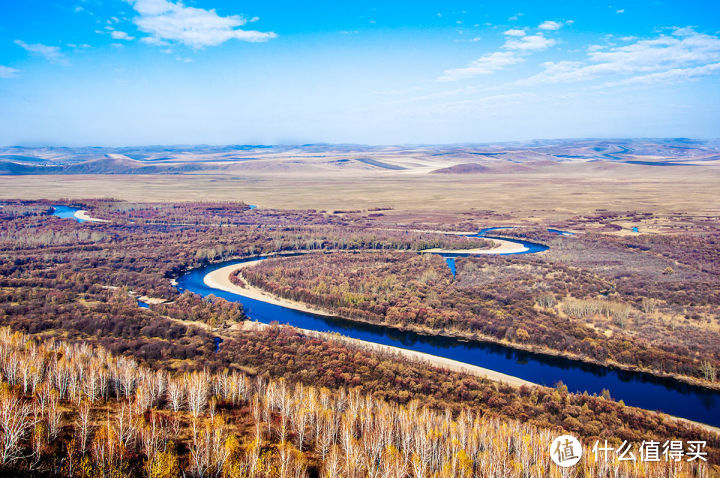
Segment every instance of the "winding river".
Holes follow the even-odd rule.
[[[192,270],[178,278],[178,291],[188,290],[203,296],[212,295],[243,304],[247,315],[252,319],[264,323],[275,321],[300,328],[322,332],[336,332],[345,336],[371,342],[414,350],[475,365],[527,380],[542,385],[553,386],[560,380],[572,391],[601,394],[603,389],[608,389],[612,397],[629,405],[662,412],[715,426],[720,426],[720,392],[709,390],[640,372],[629,372],[586,363],[580,361],[517,350],[497,344],[426,335],[308,313],[261,301],[207,286],[204,282],[205,275],[219,268],[250,261],[263,260],[267,257],[230,261]]]
[[[250,261],[264,260],[266,256],[252,259],[230,261],[192,270],[178,278],[177,287],[180,292],[187,290],[205,297],[212,295],[243,304],[247,315],[252,319],[264,323],[277,322],[300,328],[322,332],[335,332],[351,338],[418,351],[486,368],[543,385],[553,386],[560,380],[572,391],[600,394],[603,389],[608,389],[612,397],[627,404],[650,410],[658,410],[669,414],[715,426],[720,426],[720,392],[709,390],[640,372],[629,372],[558,357],[517,350],[497,344],[426,335],[304,312],[265,302],[209,287],[204,282],[205,275],[219,268]],[[468,236],[500,239],[521,244],[527,249],[513,254],[535,253],[548,249],[545,245],[487,234],[502,228],[485,229]],[[54,215],[83,222],[73,215],[77,209],[64,206],[55,206]],[[469,254],[442,253],[454,275],[456,257]],[[572,235],[566,231],[548,230],[559,235]],[[219,348],[221,342],[216,339],[215,348]]]
[[[68,219],[72,219],[80,223],[85,222],[85,220],[76,216],[74,214],[82,209],[61,205],[53,205],[53,211],[52,215],[62,218]]]
[[[508,255],[527,254],[541,252],[548,249],[548,246],[542,244],[526,241],[518,240],[514,240],[502,237],[488,235],[489,232],[506,229],[512,229],[514,226],[504,226],[481,229],[477,234],[468,234],[464,237],[475,237],[491,239],[497,239],[522,245],[526,249],[515,252],[508,252],[493,254],[496,255]],[[465,257],[471,255],[467,253],[460,253],[444,252],[439,254],[445,258],[447,264],[453,276],[456,277],[456,268],[455,259],[458,257]],[[548,231],[557,233],[561,235],[573,235],[566,231],[561,231],[554,229],[548,229]]]

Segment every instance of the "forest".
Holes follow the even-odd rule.
[[[203,370],[179,375],[148,368],[130,359],[114,356],[103,349],[56,340],[44,341],[4,328],[0,329],[0,369],[3,373],[0,394],[0,464],[7,473],[86,477],[104,476],[193,477],[302,477],[306,476],[469,477],[553,476],[548,452],[553,433],[521,422],[488,417],[466,408],[457,413],[433,409],[413,401],[403,406],[352,390],[319,388],[225,371],[213,374]],[[647,463],[618,462],[595,459],[588,446],[582,462],[568,476],[596,477],[609,476],[707,476],[708,471],[702,460]]]
[[[453,279],[442,257],[412,253],[430,247],[487,247],[487,241],[422,232],[434,229],[426,224],[398,225],[385,216],[370,218],[314,211],[264,211],[237,205],[194,203],[159,205],[87,200],[67,201],[111,222],[92,224],[54,217],[49,202],[13,202],[0,209],[0,325],[10,327],[1,333],[0,368],[5,386],[2,400],[13,410],[28,410],[15,441],[15,458],[1,466],[35,476],[361,476],[537,476],[551,472],[545,452],[549,439],[560,431],[572,432],[588,443],[603,438],[619,446],[621,440],[707,440],[710,463],[720,463],[720,441],[715,434],[653,412],[630,407],[609,397],[569,392],[561,383],[554,388],[509,386],[466,374],[453,372],[276,325],[260,329],[243,327],[243,306],[220,299],[179,292],[170,284],[182,271],[228,259],[282,251],[311,250],[316,254],[270,260],[245,270],[272,284],[287,280],[300,292],[323,267],[333,267],[322,295],[343,300],[343,312],[367,321],[366,310],[386,321],[382,301],[392,301],[398,323],[425,307],[418,321],[449,307],[463,311],[492,309],[494,322],[518,314],[500,337],[513,343],[523,336],[519,322],[534,340],[546,328],[548,341],[572,319],[583,332],[610,310],[596,306],[600,296],[631,306],[625,328],[608,321],[614,329],[634,331],[637,311],[662,322],[673,308],[684,311],[674,330],[701,324],[708,332],[717,318],[711,280],[696,272],[708,303],[698,303],[679,287],[660,288],[665,296],[631,295],[631,281],[622,282],[608,266],[595,275],[582,267],[592,256],[556,248],[558,256],[458,258],[458,276]],[[647,251],[626,247],[630,240],[609,238],[611,246],[642,257],[653,271],[673,255],[674,273],[660,275],[660,280],[687,280],[704,260],[699,247],[685,258],[664,241],[648,242]],[[640,469],[618,468],[620,476],[663,476],[674,473],[701,476],[710,472],[708,467],[675,463]],[[647,353],[669,366],[687,366],[688,374],[704,381],[696,362],[647,340]],[[711,368],[716,365],[711,335],[704,333],[698,351]],[[576,476],[609,476],[612,470],[587,461]],[[421,423],[429,432],[413,437],[402,422]],[[297,399],[317,400],[318,408],[300,411]],[[140,295],[152,299],[149,308],[137,307]],[[539,275],[548,282],[539,290],[531,286]],[[237,392],[227,392],[220,383],[233,383]],[[557,238],[538,235],[538,239],[554,244]],[[305,413],[304,428],[292,422]],[[50,417],[48,396],[57,401]],[[525,436],[532,447],[512,441]],[[191,406],[189,396],[202,397]],[[356,288],[364,274],[364,289]],[[217,351],[214,339],[224,340]]]
[[[603,241],[589,233],[584,239],[555,240],[550,251],[543,255],[512,257],[468,257],[456,259],[457,276],[453,277],[443,258],[436,255],[409,255],[394,252],[378,253],[330,253],[271,259],[238,271],[233,279],[239,284],[244,281],[280,296],[318,306],[338,316],[410,330],[499,342],[522,348],[558,353],[589,361],[684,378],[715,387],[720,363],[720,280],[712,273],[675,262],[673,274],[662,274],[667,262],[658,251],[655,255],[637,252],[611,238]],[[684,247],[697,252],[696,241],[686,241]]]

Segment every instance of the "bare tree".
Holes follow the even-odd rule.
[[[83,401],[78,408],[78,413],[75,426],[76,432],[76,439],[82,455],[86,454],[87,447],[89,442],[89,438],[91,430],[91,406],[89,401]]]
[[[701,370],[705,379],[711,382],[716,382],[717,372],[715,366],[708,360],[704,360],[701,365]]]
[[[116,412],[115,419],[114,430],[117,436],[118,441],[127,449],[134,440],[137,427],[137,424],[131,412],[131,408],[128,404],[123,403]]]
[[[194,418],[196,418],[204,411],[208,398],[208,380],[204,373],[194,373],[186,378],[187,392],[187,400],[188,408],[191,412]]]
[[[21,442],[32,426],[32,420],[30,419],[31,407],[23,402],[14,394],[8,391],[5,391],[0,394],[0,464],[7,465],[16,461],[23,457]]]
[[[62,423],[62,411],[58,408],[59,394],[54,391],[50,392],[50,398],[47,404],[48,433],[50,441],[54,440],[58,437]]]
[[[170,403],[173,411],[178,412],[181,408],[184,394],[182,384],[177,380],[171,380],[168,386],[167,391]]]

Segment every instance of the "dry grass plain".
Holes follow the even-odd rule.
[[[241,201],[267,208],[293,209],[350,210],[386,207],[401,211],[413,211],[429,213],[488,210],[532,221],[550,220],[594,212],[598,209],[642,211],[657,213],[681,212],[693,215],[720,216],[720,166],[652,166],[599,163],[570,163],[539,167],[524,171],[440,175],[419,171],[314,171],[308,174],[298,167],[293,171],[232,171],[162,175],[50,175],[0,176],[0,199],[17,198],[29,199],[92,198],[100,197],[153,202],[218,200],[225,201]]]

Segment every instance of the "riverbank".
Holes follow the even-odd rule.
[[[107,220],[91,217],[86,210],[79,210],[74,213],[74,217],[80,220],[90,222],[96,222],[103,223],[110,222]]]
[[[370,342],[344,336],[340,334],[320,332],[301,328],[294,328],[305,335],[317,338],[336,341],[365,350],[394,355],[410,360],[427,364],[431,366],[455,372],[465,373],[494,381],[505,383],[515,387],[526,386],[541,386],[532,382],[519,378],[481,367],[446,358],[412,350]],[[271,325],[258,322],[246,321],[237,325],[244,330],[263,330]]]
[[[258,261],[251,261],[224,267],[208,273],[203,280],[207,286],[260,301],[294,310],[326,317],[330,317],[377,326],[386,327],[427,336],[443,337],[496,344],[502,346],[522,351],[553,357],[557,357],[617,370],[641,373],[645,373],[649,375],[711,390],[720,390],[720,383],[707,383],[696,378],[664,373],[654,370],[611,361],[602,362],[579,355],[547,348],[532,344],[523,344],[474,333],[446,330],[440,331],[418,326],[399,326],[395,324],[377,323],[357,317],[346,317],[322,308],[274,295],[251,285],[239,273],[238,278],[243,282],[244,287],[236,284],[231,281],[230,277],[234,272],[258,263]]]
[[[230,276],[235,270],[241,270],[258,262],[251,259],[250,261],[223,267],[214,271],[210,267],[197,276],[197,280],[206,286],[253,299],[277,306],[318,315],[343,319],[335,314],[286,299],[275,297],[264,291],[252,291],[253,287],[245,283],[245,287],[231,283]],[[492,379],[493,377],[504,382],[513,382],[507,377],[520,378],[499,372],[490,374],[493,370],[483,368],[483,364],[474,365],[462,359],[446,359],[440,355],[435,355],[431,352],[422,355],[414,354],[408,357],[420,360],[427,359],[427,363],[432,366],[445,367],[444,363],[460,367],[455,370],[460,370]],[[342,336],[332,332],[327,333],[315,332],[316,329],[307,330],[307,328],[292,324],[301,332],[326,339],[344,340],[350,343],[354,342],[359,345],[371,347],[378,351],[387,350],[393,352],[397,349],[390,344],[377,343],[373,340],[346,338],[341,330]],[[553,351],[546,353],[526,344],[505,344],[504,341],[488,340],[475,336],[470,336],[468,340],[473,341],[492,343],[550,357],[561,357],[570,358],[561,352]],[[405,329],[389,324],[377,324],[359,319],[346,319],[353,322],[364,323],[376,326],[393,328],[399,330],[404,330],[428,336],[445,337],[463,340],[461,335],[444,331]],[[708,425],[702,421],[682,418],[682,420],[710,431],[714,433],[718,432],[717,426]],[[247,326],[264,327],[264,323],[270,323],[273,319],[271,314],[264,318],[262,323],[254,322],[237,324],[232,328],[243,328]],[[656,410],[663,407],[659,405],[644,407],[636,405],[630,405],[647,410]],[[610,370],[621,370],[623,368],[605,364],[596,364]],[[657,412],[671,419],[681,419],[676,415],[671,415],[667,413]],[[590,363],[586,360],[575,359],[580,363]],[[220,273],[212,277],[212,273],[225,269]],[[563,379],[562,373],[556,379]],[[250,297],[251,292],[257,293]],[[271,303],[268,298],[272,299]]]
[[[427,233],[469,237],[481,239],[494,243],[493,247],[487,248],[457,249],[434,248],[421,250],[417,252],[424,253],[453,254],[463,254],[476,255],[487,254],[492,255],[527,253],[530,249],[522,244],[513,241],[496,238],[487,238],[480,236],[475,236],[478,232],[468,232],[433,230],[414,230],[412,229],[407,232]],[[401,229],[388,229],[386,230],[399,231]]]
[[[495,247],[488,249],[479,248],[469,249],[456,249],[458,250],[438,248],[425,249],[418,252],[425,253],[456,254],[484,255],[517,254],[529,251],[529,248],[522,244],[501,239],[492,238],[487,240],[496,243]]]
[[[348,337],[334,333],[327,333],[294,327],[300,332],[306,335],[327,340],[335,340],[350,345],[383,353],[395,354],[410,360],[423,362],[432,366],[456,372],[465,373],[518,387],[523,386],[542,386],[533,382],[482,367],[450,359],[412,350],[362,340]],[[204,283],[208,286],[261,301],[301,311],[329,317],[337,317],[327,311],[310,307],[303,303],[274,296],[256,287],[250,285],[245,281],[245,288],[231,282],[230,275],[237,271],[259,263],[259,261],[250,261],[221,268],[207,274],[204,278]],[[693,425],[720,435],[720,428],[699,422],[675,416],[661,413],[670,419]],[[261,330],[268,328],[268,324],[252,321],[245,321],[237,324],[232,328]]]
[[[377,351],[398,354],[406,358],[423,361],[440,368],[467,373],[516,386],[526,385],[531,386],[537,386],[537,384],[512,376],[481,367],[438,356],[397,347],[369,342],[334,334],[323,333],[299,328],[304,334],[326,338],[331,338]],[[205,275],[203,281],[207,286],[253,299],[303,312],[330,317],[335,317],[335,315],[327,311],[298,302],[273,295],[249,284],[243,280],[244,287],[233,283],[229,277],[235,272],[259,263],[259,261],[251,261],[220,268]],[[257,322],[250,322],[254,324],[264,325]]]
[[[250,261],[242,263],[226,266],[215,270],[204,276],[203,281],[208,287],[214,288],[264,302],[299,311],[329,317],[333,317],[336,315],[327,311],[299,302],[273,295],[259,288],[250,285],[243,279],[244,287],[233,283],[230,278],[234,272],[253,265],[259,263],[259,261]]]

